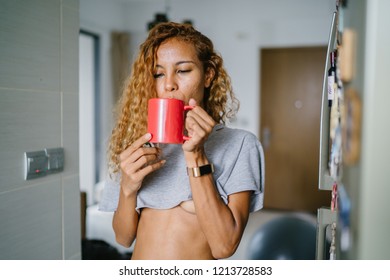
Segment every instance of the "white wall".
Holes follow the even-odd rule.
[[[216,47],[223,56],[227,67],[232,77],[234,89],[241,102],[241,108],[237,122],[233,125],[248,129],[258,135],[259,121],[259,50],[264,47],[274,47],[320,45],[327,45],[331,18],[335,8],[336,0],[197,0],[115,0],[108,1],[80,0],[80,20],[82,26],[92,26],[106,36],[111,29],[129,30],[132,36],[132,51],[136,50],[137,46],[146,36],[146,23],[154,19],[154,13],[167,11],[170,19],[176,21],[191,19],[199,30],[209,36],[214,42]],[[389,28],[389,20],[386,16],[389,6],[388,1],[383,0],[367,1],[367,27],[369,31],[366,42],[361,42],[360,47],[365,47],[367,52],[365,72],[365,86],[362,80],[356,81],[357,85],[362,91],[364,101],[363,124],[366,130],[363,136],[362,163],[360,168],[350,170],[351,182],[360,186],[360,193],[354,203],[359,208],[356,219],[363,222],[359,224],[357,240],[358,250],[355,254],[355,258],[387,258],[389,250],[385,245],[390,224],[385,222],[389,207],[386,199],[389,195],[388,180],[385,172],[389,170],[389,149],[385,149],[390,141],[386,121],[390,118],[387,107],[389,103],[387,71],[389,42],[389,36],[383,36]],[[104,137],[108,136],[112,123],[110,108],[111,104],[107,101],[103,119],[107,120]],[[102,83],[106,84],[110,83],[110,74],[102,76]],[[361,22],[366,19],[356,16],[352,21]],[[357,5],[354,1],[349,1],[350,9]],[[110,94],[110,87],[105,85],[105,93]],[[107,67],[108,62],[106,57],[102,67]]]
[[[357,251],[353,257],[359,259],[390,259],[390,244],[388,240],[390,229],[390,220],[388,216],[390,212],[390,205],[388,200],[390,196],[389,179],[388,173],[390,169],[390,150],[389,146],[390,140],[389,120],[390,116],[389,106],[390,100],[389,90],[390,86],[389,73],[390,55],[388,50],[390,49],[390,20],[387,12],[390,8],[390,2],[386,0],[367,0],[365,31],[366,41],[358,47],[364,50],[364,62],[363,75],[356,78],[363,78],[364,86],[360,88],[360,92],[363,96],[363,132],[361,162],[360,193],[355,204],[355,214],[358,226],[355,236]],[[354,184],[349,187],[358,187]]]
[[[231,125],[249,130],[259,136],[260,113],[258,108],[260,104],[259,57],[260,49],[264,47],[282,47],[291,46],[326,45],[328,39],[331,20],[332,15],[335,9],[335,0],[278,0],[274,1],[262,0],[168,0],[149,0],[145,1],[135,0],[80,0],[80,24],[82,28],[86,28],[101,34],[103,39],[102,92],[104,94],[102,118],[105,121],[102,134],[102,141],[106,143],[112,128],[112,101],[108,98],[111,94],[111,80],[108,57],[109,53],[109,44],[108,37],[111,30],[125,30],[131,33],[131,47],[133,56],[138,49],[138,45],[145,39],[147,32],[146,27],[148,22],[153,20],[155,13],[166,12],[170,20],[180,22],[186,19],[191,19],[195,27],[212,39],[217,50],[222,54],[227,68],[232,78],[234,90],[241,103],[241,107],[236,122]]]
[[[79,12],[78,0],[32,0],[28,1],[16,0],[12,1],[0,0],[0,164],[0,259],[81,259],[80,203],[78,157],[78,46]],[[30,181],[24,181],[24,152],[39,150],[63,146],[65,154],[65,167],[63,172]]]
[[[196,1],[186,0],[173,0],[169,1],[148,1],[144,2],[136,1],[128,1],[126,19],[127,25],[133,33],[139,34],[145,31],[146,23],[154,18],[154,13],[166,11],[165,2],[169,3],[168,16],[173,21],[193,20],[195,27],[212,39],[217,50],[222,54],[227,68],[232,78],[234,90],[241,102],[241,107],[237,121],[234,125],[249,130],[258,135],[259,123],[259,62],[259,49],[265,47],[323,45],[327,42],[332,12],[335,8],[335,0],[279,0],[275,1],[257,0],[200,0]]]
[[[100,42],[100,59],[101,65],[99,82],[101,99],[100,102],[101,106],[100,110],[101,114],[100,119],[102,125],[101,130],[101,152],[99,157],[103,160],[102,161],[100,173],[103,180],[107,172],[107,167],[106,160],[107,156],[106,151],[113,124],[113,113],[112,84],[110,54],[111,49],[110,42],[110,31],[126,31],[125,18],[126,11],[123,9],[123,5],[119,1],[101,0],[80,0],[80,28],[87,31],[94,33],[99,36]]]
[[[131,34],[130,45],[133,57],[138,49],[139,44],[147,37],[147,23],[154,20],[155,13],[166,12],[170,20],[181,22],[185,19],[191,19],[195,27],[212,39],[216,48],[223,56],[227,69],[232,77],[234,90],[241,103],[240,111],[236,122],[231,125],[249,130],[259,136],[260,113],[258,108],[260,104],[259,81],[260,73],[259,69],[260,61],[259,57],[260,49],[264,47],[309,46],[327,45],[332,14],[335,8],[335,0],[277,0],[273,1],[259,0],[107,0],[80,0],[80,27],[100,35],[102,42],[102,68],[101,77],[102,111],[101,118],[103,122],[102,135],[102,158],[106,159],[107,142],[113,125],[112,110],[112,94],[109,55],[110,57],[110,32],[114,30],[126,31]],[[88,209],[89,219],[87,226],[87,238],[103,238],[112,245],[123,251],[120,246],[115,243],[112,230],[105,238],[101,234],[111,227],[111,219],[104,213],[100,213],[91,207]],[[106,162],[102,162],[102,170],[101,174],[105,174]]]

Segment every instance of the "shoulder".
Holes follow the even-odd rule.
[[[227,127],[223,125],[217,125],[214,130],[209,139],[212,145],[217,143],[220,145],[224,143],[230,145],[235,145],[233,146],[242,145],[251,145],[255,144],[256,145],[260,143],[256,135],[251,132],[242,129],[234,128]]]
[[[262,147],[257,137],[252,133],[243,129],[231,128],[221,125],[219,125],[214,128],[214,130],[205,145],[206,152],[208,156],[212,156],[215,158],[219,158],[227,160],[237,160],[238,157],[245,157],[251,153],[258,154],[262,155],[263,152]]]

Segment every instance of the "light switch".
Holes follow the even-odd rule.
[[[28,180],[37,178],[45,176],[47,172],[48,163],[47,158],[45,151],[35,151],[33,152],[26,152],[25,155],[25,180]]]
[[[47,158],[48,158],[48,172],[50,173],[54,173],[63,171],[64,167],[64,149],[62,148],[52,148],[50,149],[45,149]]]

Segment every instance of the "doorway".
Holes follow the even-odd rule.
[[[101,162],[100,155],[101,144],[100,135],[100,95],[99,84],[100,58],[100,39],[98,35],[84,30],[80,30],[79,39],[79,150],[80,190],[86,193],[86,200],[87,206],[95,204],[95,186],[100,180],[100,166]]]
[[[322,85],[326,54],[326,47],[315,47],[283,48],[262,49],[260,55],[261,106],[260,127],[261,138],[264,149],[266,164],[266,186],[264,200],[264,208],[269,209],[311,212],[315,213],[319,207],[330,205],[330,193],[318,190],[319,141]]]

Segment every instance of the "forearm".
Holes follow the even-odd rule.
[[[120,244],[125,247],[130,247],[135,239],[138,225],[139,215],[135,209],[136,205],[136,193],[126,194],[121,190],[120,195],[119,201],[117,209],[114,214],[113,219],[113,228],[115,233],[116,241]]]
[[[208,174],[200,177],[195,178],[191,176],[189,178],[197,216],[201,227],[207,239],[215,258],[225,258],[233,254],[239,244],[247,221],[248,209],[243,210],[238,208],[231,208],[223,202],[219,194],[215,185],[212,174]],[[208,163],[207,157],[200,155],[195,155],[195,157],[187,156],[187,164],[189,167],[200,166]]]
[[[240,224],[240,220],[236,218],[230,208],[224,203],[216,189],[211,175],[207,175],[199,178],[190,178],[191,183],[194,203],[198,220],[212,250],[214,257],[219,258],[224,258],[230,256],[236,249],[240,241],[242,235],[242,231],[245,225]]]

